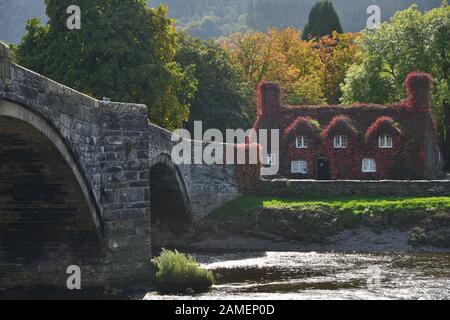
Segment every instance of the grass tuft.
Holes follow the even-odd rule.
[[[164,294],[169,294],[186,293],[189,289],[196,293],[208,291],[214,283],[214,277],[212,272],[201,268],[192,256],[182,254],[177,251],[166,250],[164,249],[159,257],[158,257],[153,260],[153,264],[155,268],[155,285],[158,292]]]

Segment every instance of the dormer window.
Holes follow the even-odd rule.
[[[392,136],[384,134],[379,136],[379,148],[392,148],[393,146],[393,141]]]
[[[300,149],[304,149],[308,148],[308,145],[306,136],[300,136],[296,138],[296,148]]]
[[[345,135],[338,135],[334,137],[334,148],[336,149],[340,149],[347,148],[347,136]]]

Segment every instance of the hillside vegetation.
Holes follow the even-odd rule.
[[[148,0],[147,3],[151,6],[155,6],[160,3],[166,4],[169,8],[169,15],[177,20],[178,28],[186,30],[192,35],[204,38],[213,38],[228,35],[235,32],[244,32],[248,30],[264,31],[269,27],[281,28],[291,26],[302,30],[307,22],[309,12],[316,0],[180,0]],[[380,6],[383,21],[387,20],[398,10],[406,9],[413,3],[417,3],[422,11],[440,6],[441,0],[332,0],[340,18],[345,32],[357,32],[364,28],[368,16],[366,12],[368,5],[375,4]],[[40,17],[46,23],[44,0],[0,0],[0,39],[13,43],[18,43],[25,30],[26,20],[34,16]],[[75,5],[78,1],[72,1]]]

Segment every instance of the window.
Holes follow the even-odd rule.
[[[374,159],[373,159],[365,158],[367,159],[363,159],[362,164],[362,172],[367,173],[371,173],[376,172],[376,164]]]
[[[303,174],[307,174],[308,170],[307,169],[307,162],[303,160],[299,160],[297,161],[292,161],[291,164],[291,172],[295,174],[299,174],[297,173]]]
[[[267,165],[275,165],[276,163],[276,155],[274,154],[268,154],[267,157]]]
[[[346,148],[347,146],[347,136],[343,135],[339,135],[334,137],[334,148],[338,149],[341,148]]]
[[[296,148],[300,149],[304,149],[308,148],[307,140],[306,136],[300,136],[296,138]]]
[[[393,143],[392,136],[388,135],[380,135],[379,138],[379,148],[391,148],[393,147]]]

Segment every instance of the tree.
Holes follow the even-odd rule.
[[[331,36],[325,36],[319,39],[313,46],[318,50],[321,63],[323,64],[322,75],[322,90],[327,103],[330,104],[338,104],[342,95],[341,88],[341,83],[343,83],[348,70],[352,65],[352,64],[360,62],[361,58],[360,48],[355,43],[359,36],[358,34],[346,33],[339,34],[334,31]]]
[[[365,31],[358,43],[362,50],[362,62],[351,67],[346,77],[342,90],[344,103],[367,102],[387,103],[397,101],[405,97],[403,82],[409,72],[418,70],[430,73],[434,78],[433,110],[434,118],[437,124],[439,137],[445,150],[448,168],[450,165],[450,112],[449,108],[450,92],[449,68],[450,64],[450,7],[445,0],[440,7],[429,11],[422,14],[415,5],[406,10],[399,12],[387,22],[374,31]]]
[[[17,59],[20,64],[85,93],[98,98],[107,97],[118,101],[144,103],[148,105],[150,120],[168,129],[179,127],[189,114],[188,102],[195,90],[195,82],[188,70],[184,70],[174,61],[177,35],[172,20],[167,18],[167,9],[161,6],[155,9],[147,8],[144,0],[46,0],[46,13],[49,18],[48,25],[41,25],[37,19],[33,19],[28,22],[26,34],[17,51]],[[68,30],[66,23],[68,16],[66,12],[69,5],[77,5],[82,9],[81,30]]]
[[[270,29],[265,33],[257,32],[242,34],[238,33],[231,36],[223,45],[229,52],[234,65],[242,72],[243,80],[254,90],[261,81],[274,81],[279,83],[285,94],[285,102],[291,104],[316,104],[325,102],[321,88],[321,70],[322,66],[318,54],[314,49],[312,42],[305,42],[300,39],[300,32],[292,28],[287,28],[282,30]]]
[[[335,32],[330,36],[325,36],[318,39],[305,41],[300,38],[300,31],[293,28],[287,28],[282,30],[270,29],[265,33],[258,32],[232,35],[223,45],[229,52],[234,65],[240,69],[244,77],[243,81],[248,83],[250,87],[255,88],[261,80],[278,82],[283,90],[286,104],[338,104],[341,97],[341,84],[344,80],[348,70],[353,64],[360,61],[360,48],[354,43],[360,35],[351,33],[339,34]]]
[[[187,35],[184,35],[179,38],[179,48],[176,57],[176,61],[184,68],[194,68],[193,73],[198,82],[197,91],[191,103],[191,109],[187,127],[192,133],[194,121],[203,121],[203,130],[214,128],[224,131],[228,128],[248,128],[250,124],[248,117],[245,111],[248,104],[248,98],[245,93],[246,92],[241,83],[241,76],[236,69],[232,66],[229,56],[223,48],[211,41],[204,41],[198,38],[194,38]]]
[[[331,35],[333,31],[339,33],[343,32],[341,24],[337,13],[331,1],[325,0],[327,1],[318,1],[313,7],[309,15],[308,21],[304,28],[303,37],[304,40],[321,37],[327,35]]]
[[[262,81],[267,71],[271,57],[272,48],[270,43],[268,43],[266,33],[258,32],[244,34],[240,33],[235,33],[223,42],[224,47],[229,53],[233,63],[242,73],[245,82],[251,85],[254,89],[260,81]]]
[[[300,37],[300,31],[292,28],[287,28],[282,30],[269,29],[267,42],[272,46],[272,58],[266,76],[266,80],[279,82],[283,90],[286,103],[295,105],[306,104],[320,104],[324,103],[322,86],[323,65],[312,41],[302,41]]]

